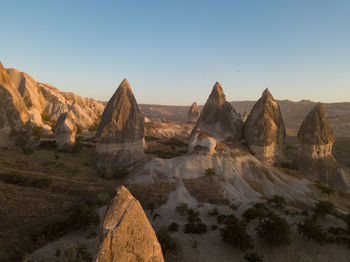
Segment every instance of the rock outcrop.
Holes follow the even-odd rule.
[[[248,117],[249,113],[249,111],[247,110],[245,110],[242,115],[242,121],[245,122]]]
[[[144,158],[144,118],[141,113],[127,79],[124,79],[108,103],[102,115],[100,124],[97,131],[96,136],[97,141],[96,150],[97,161],[99,166],[103,166],[114,170],[122,166],[128,166],[139,160]]]
[[[196,102],[193,102],[193,103],[190,108],[188,112],[187,121],[189,123],[196,123],[200,115],[200,111]]]
[[[274,99],[268,89],[265,89],[260,99],[256,103],[251,111],[244,124],[244,138],[250,148],[260,160],[268,162],[273,162],[280,157],[284,140],[286,133],[284,124],[279,105]]]
[[[63,92],[51,85],[38,82],[27,74],[16,69],[7,69],[8,74],[14,83],[14,85],[22,97],[28,109],[32,112],[33,110],[39,112],[40,116],[43,113],[51,117],[52,120],[57,120],[60,115],[65,112],[70,111],[74,123],[84,128],[91,126],[101,115],[104,109],[103,103],[94,100],[90,98],[84,98],[69,92]],[[43,126],[40,119],[38,117],[32,118],[32,122],[44,128],[48,126]]]
[[[61,114],[57,121],[57,123],[55,133],[57,148],[61,150],[64,149],[68,149],[72,147],[75,142],[75,136],[77,129],[72,119],[71,113],[70,112],[66,112]]]
[[[230,138],[231,140],[240,141],[242,138],[242,134],[243,122],[240,115],[235,110],[230,103],[226,101],[225,95],[221,86],[218,82],[216,82],[195,126],[191,132],[189,144],[189,152],[192,152],[196,147],[196,151],[206,151],[214,154],[217,142]]]
[[[96,262],[134,262],[138,261],[151,262],[160,262],[164,261],[161,248],[154,231],[145,214],[140,204],[130,193],[125,187],[122,186],[117,189],[117,194],[107,207],[103,220],[101,236],[101,241],[97,255]]]
[[[302,123],[297,136],[298,139],[301,144],[302,148],[303,156],[311,158],[321,158],[332,155],[332,148],[335,141],[332,129],[330,125],[327,117],[321,103],[317,103],[311,110]]]
[[[6,147],[14,145],[16,138],[16,134],[20,135],[24,135],[17,132],[22,132],[28,133],[29,129],[28,124],[30,119],[28,110],[21,96],[15,87],[13,83],[6,70],[0,62],[0,128],[0,147]]]

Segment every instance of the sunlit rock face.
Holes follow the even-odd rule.
[[[297,138],[301,144],[302,148],[302,152],[303,156],[311,158],[323,158],[332,155],[332,148],[335,141],[332,129],[330,125],[327,117],[321,103],[317,103],[311,110],[307,116],[304,120],[298,132]]]
[[[190,108],[188,112],[187,122],[190,123],[196,123],[200,115],[200,111],[196,102],[193,102],[193,103]]]
[[[261,97],[256,103],[251,111],[244,124],[244,138],[250,149],[254,152],[255,156],[261,160],[268,162],[275,162],[279,157],[280,159],[284,140],[286,133],[284,123],[279,106],[267,88],[263,93]]]
[[[221,86],[218,82],[216,82],[195,126],[191,133],[189,143],[189,152],[198,151],[202,151],[210,153],[214,153],[217,142],[223,141],[228,138],[232,140],[239,141],[242,139],[242,134],[243,122],[240,115],[235,110],[230,103],[226,101],[225,95]]]
[[[13,83],[6,70],[0,62],[0,147],[6,147],[11,146],[15,144],[16,136],[21,134],[17,132],[29,132],[29,121],[30,119],[28,110],[21,96],[15,87]]]
[[[75,135],[77,130],[72,118],[70,111],[65,113],[61,114],[57,121],[57,123],[55,133],[57,148],[61,150],[62,149],[68,148],[72,146],[75,142]]]
[[[96,262],[135,262],[139,261],[150,262],[163,262],[164,260],[161,248],[154,231],[145,214],[143,209],[140,204],[130,193],[125,187],[122,186],[117,189],[117,196],[111,201],[107,207],[102,225],[101,240],[96,260]]]
[[[113,169],[123,166],[128,166],[144,158],[144,118],[138,106],[135,98],[128,82],[126,79],[124,79],[108,103],[102,116],[100,125],[96,134],[97,143],[96,148],[96,157],[99,166],[109,167]]]
[[[248,117],[249,113],[249,111],[247,110],[245,110],[242,115],[242,121],[245,122]]]

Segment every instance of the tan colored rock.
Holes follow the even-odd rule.
[[[44,113],[50,116],[53,120],[57,120],[62,113],[69,111],[71,112],[71,117],[75,124],[80,126],[83,128],[87,128],[93,124],[101,115],[104,109],[103,103],[94,100],[90,98],[84,98],[69,92],[63,92],[51,85],[38,82],[27,74],[16,69],[7,69],[8,74],[14,83],[15,87],[21,95],[25,103],[29,110],[36,109],[40,114]],[[35,124],[41,126],[37,117]]]
[[[200,111],[198,106],[196,102],[193,102],[193,103],[190,108],[188,112],[187,122],[190,123],[196,123],[200,115]]]
[[[30,119],[28,110],[21,96],[18,92],[13,83],[6,70],[0,62],[0,124],[0,147],[6,147],[14,145],[15,136],[17,132],[29,132],[28,124]]]
[[[64,114],[63,112],[59,118],[58,117],[55,133],[57,148],[61,150],[67,148],[72,147],[75,142],[75,138],[76,130],[77,132],[76,126],[73,122],[72,117],[70,112],[65,112]]]
[[[278,158],[280,158],[286,132],[280,108],[268,89],[266,89],[259,100],[258,100],[249,114],[244,124],[244,138],[250,148],[258,158],[267,162],[273,162]]]
[[[249,113],[249,111],[247,110],[245,110],[242,115],[242,121],[245,122],[248,117]]]
[[[193,152],[195,148],[200,148],[204,152],[214,153],[217,142],[230,138],[237,141],[240,141],[242,137],[242,132],[243,122],[240,116],[226,99],[225,95],[221,86],[218,82],[216,82],[195,126],[191,132],[189,144],[189,152]]]
[[[317,103],[311,110],[302,123],[298,133],[297,137],[302,146],[303,154],[304,156],[312,158],[321,158],[332,155],[332,148],[335,141],[332,128],[331,127],[322,105],[321,103]]]
[[[156,237],[155,233],[144,212],[140,204],[130,193],[125,187],[122,186],[117,189],[117,195],[110,203],[107,208],[104,217],[102,227],[101,241],[97,255],[96,262],[160,262],[164,261],[161,247]]]
[[[114,170],[122,166],[128,166],[139,160],[144,158],[144,118],[138,106],[135,98],[128,82],[125,78],[109,101],[101,118],[101,121],[96,134],[97,143],[96,148],[96,153],[98,164],[105,167],[110,167]]]

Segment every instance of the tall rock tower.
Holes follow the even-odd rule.
[[[267,162],[273,162],[280,157],[283,144],[286,133],[284,124],[279,105],[274,99],[268,89],[265,89],[260,99],[258,100],[249,114],[244,124],[244,138],[248,144],[249,148],[253,151],[258,158]]]
[[[97,143],[96,148],[96,154],[98,165],[111,168],[114,170],[120,167],[126,167],[132,164],[138,160],[143,159],[144,155],[144,118],[141,113],[127,79],[124,79],[108,103],[102,115],[100,124],[97,131],[96,136]]]
[[[190,135],[189,148],[189,152],[191,152],[197,147],[213,153],[217,142],[224,140],[229,137],[234,140],[240,141],[242,137],[242,132],[243,122],[240,115],[235,110],[230,103],[226,101],[225,95],[221,86],[218,82],[216,82],[195,126]]]
[[[190,108],[188,112],[187,122],[190,123],[196,123],[200,115],[200,111],[196,102],[193,102],[193,103]]]

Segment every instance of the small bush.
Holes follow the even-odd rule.
[[[314,215],[314,217],[318,218],[325,218],[326,215],[332,215],[336,214],[336,210],[334,204],[328,201],[318,201],[315,205],[313,209]]]
[[[35,126],[34,128],[33,126],[32,133],[32,134],[36,140],[40,140],[43,136],[43,128],[39,126]]]
[[[41,177],[42,178],[27,177],[22,175],[16,174],[12,174],[14,175],[9,175],[5,177],[4,181],[9,184],[12,184],[27,187],[41,188],[45,188],[49,187],[52,183],[52,179],[51,178],[47,178]]]
[[[111,179],[113,176],[113,170],[111,168],[99,167],[97,171],[98,176],[105,179]]]
[[[118,167],[113,173],[113,177],[118,179],[122,179],[126,177],[129,173],[128,168],[124,167]]]
[[[321,225],[317,224],[317,222],[315,218],[305,218],[304,221],[297,224],[298,232],[308,241],[311,239],[315,241],[320,244],[328,243],[329,239],[328,234],[323,229]]]
[[[68,220],[70,225],[75,229],[79,229],[81,228],[85,229],[87,226],[94,225],[98,225],[100,221],[99,215],[97,213],[93,208],[86,205],[82,205],[82,206],[77,207],[70,216]]]
[[[187,213],[189,209],[187,204],[185,203],[179,203],[176,207],[176,212],[178,212],[181,216],[185,216]]]
[[[83,149],[83,144],[81,143],[81,139],[79,136],[75,141],[75,143],[73,145],[71,150],[73,154],[81,152]]]
[[[214,231],[218,229],[218,225],[214,224],[212,226],[211,224],[211,229]]]
[[[233,244],[236,247],[242,250],[245,250],[252,247],[250,236],[247,233],[247,224],[244,222],[239,220],[236,216],[232,215],[227,215],[224,220],[223,223],[224,227],[220,229],[220,234],[225,242]]]
[[[76,125],[76,134],[80,134],[84,131],[83,130],[82,126],[78,125]]]
[[[267,212],[266,210],[252,207],[250,207],[244,211],[243,216],[248,223],[252,220],[257,219],[261,219],[267,216]]]
[[[323,194],[328,195],[326,196],[334,195],[336,191],[335,189],[328,186],[320,183],[316,183],[315,185],[321,192]]]
[[[30,155],[34,153],[34,148],[29,145],[27,146],[25,146],[21,147],[22,151],[24,155]]]
[[[274,213],[270,212],[267,217],[261,220],[255,230],[257,231],[259,237],[265,241],[268,245],[281,246],[289,245],[291,242],[290,238],[291,232],[289,223],[283,218]]]
[[[69,248],[64,251],[63,257],[58,259],[58,262],[92,262],[93,260],[92,256],[88,251],[87,246],[82,244],[77,243],[77,244]]]
[[[97,196],[97,200],[99,205],[103,205],[103,206],[109,203],[111,199],[111,197],[107,194],[103,193],[99,193]]]
[[[255,252],[249,252],[245,254],[244,259],[249,262],[264,262],[264,257],[262,255]]]
[[[216,172],[214,168],[206,168],[205,171],[205,175],[207,176],[211,176],[216,175]]]
[[[185,234],[191,233],[194,234],[200,234],[207,233],[207,226],[203,223],[199,217],[199,212],[195,210],[191,209],[189,209],[187,210],[188,218],[187,216],[188,222],[189,223],[185,224]]]
[[[156,234],[158,240],[162,248],[163,253],[165,254],[171,252],[177,252],[179,248],[179,243],[177,239],[172,237],[172,236],[168,228],[163,227],[159,229]]]
[[[211,216],[215,216],[215,217],[219,215],[219,212],[217,208],[212,209],[214,210],[208,212],[208,216],[211,217]]]
[[[171,223],[168,227],[168,228],[170,232],[177,232],[179,229],[179,225],[175,222]]]
[[[279,195],[274,195],[266,202],[269,204],[279,210],[280,210],[284,209],[286,205],[286,201],[284,197]]]

